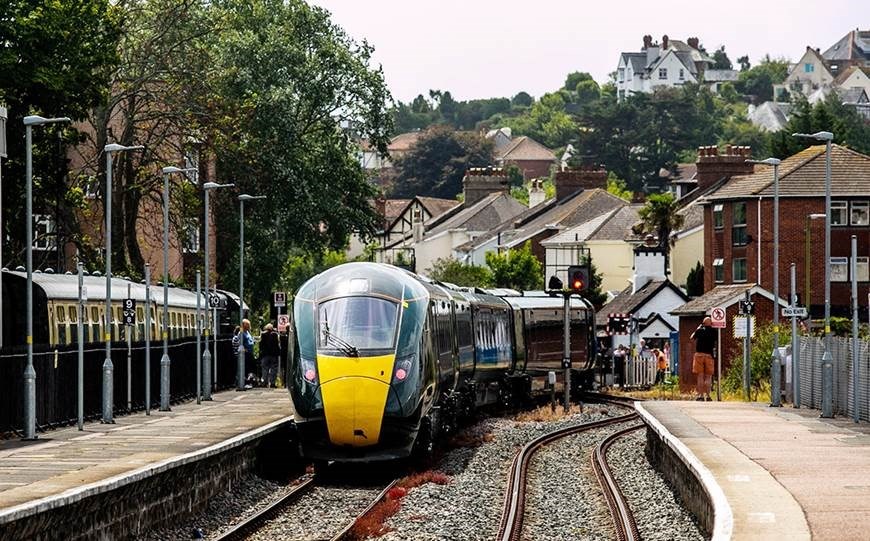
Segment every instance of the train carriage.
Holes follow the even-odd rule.
[[[562,300],[546,296],[530,297],[511,291],[468,290],[434,282],[392,266],[372,263],[349,263],[325,271],[300,287],[293,304],[297,346],[288,378],[302,454],[314,459],[360,461],[404,457],[416,450],[427,450],[440,433],[454,429],[458,418],[479,407],[496,404],[510,405],[523,401],[547,378],[547,372],[561,367],[562,345],[551,339],[556,326],[561,334]],[[587,356],[593,318],[590,305],[579,299],[572,301],[573,355]]]

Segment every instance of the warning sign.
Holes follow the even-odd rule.
[[[711,311],[712,328],[726,328],[726,311],[724,307],[715,307]]]
[[[289,314],[282,314],[278,315],[277,322],[278,332],[285,332],[289,326]]]

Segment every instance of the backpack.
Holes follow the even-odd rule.
[[[233,336],[232,341],[232,349],[234,356],[238,356],[241,340],[241,335],[242,334],[238,333]]]

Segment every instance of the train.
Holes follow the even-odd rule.
[[[349,462],[381,461],[428,455],[437,441],[455,430],[461,420],[480,408],[517,406],[548,388],[548,373],[557,372],[562,389],[563,326],[564,300],[541,292],[463,288],[434,281],[394,266],[377,263],[352,262],[333,267],[311,278],[295,294],[293,310],[295,345],[287,376],[301,455],[318,463],[331,460]],[[594,355],[594,308],[584,299],[574,296],[570,305],[572,388],[591,384]]]
[[[68,272],[62,274],[47,270],[33,272],[33,343],[54,346],[76,344],[78,339],[78,276]],[[126,333],[130,331],[132,342],[144,341],[146,336],[145,319],[145,283],[112,276],[112,320],[111,331],[112,341],[126,340]],[[26,344],[26,274],[22,266],[14,270],[2,269],[3,291],[3,346],[22,346]],[[105,277],[96,272],[82,277],[86,294],[81,321],[85,343],[104,343],[106,282]],[[169,320],[167,330],[170,340],[196,336],[196,291],[170,286],[168,294]],[[247,315],[248,306],[241,303],[237,294],[223,290],[217,290],[221,308],[218,312],[218,330],[220,334],[230,334],[238,323],[240,308]],[[163,290],[161,285],[151,284],[151,340],[158,342],[162,337]],[[123,323],[122,301],[129,296],[136,301],[136,325],[128,328]],[[203,310],[207,302],[204,294],[199,297]]]

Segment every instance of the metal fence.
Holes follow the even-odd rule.
[[[78,355],[77,346],[71,345],[52,348],[40,345],[34,345],[34,366],[36,373],[36,421],[39,429],[75,424],[78,414],[77,405],[78,383],[77,379]],[[0,436],[16,433],[23,428],[24,410],[24,389],[23,376],[26,363],[26,345],[0,349]],[[116,414],[145,409],[145,348],[141,343],[131,349],[130,366],[130,406],[128,410],[128,352],[126,342],[113,343],[112,354],[114,369],[114,409]],[[196,396],[196,339],[185,338],[169,342],[169,354],[172,362],[170,375],[171,402]],[[102,367],[105,360],[105,349],[99,344],[87,344],[84,353],[84,419],[97,419],[101,417]],[[221,336],[218,340],[218,368],[215,380],[219,388],[226,388],[235,384],[237,360],[232,353],[231,336]],[[152,408],[159,406],[160,390],[160,362],[162,354],[162,343],[152,343],[150,357],[151,386],[150,393]]]
[[[831,350],[834,370],[833,393],[833,411],[835,415],[852,416],[855,405],[852,383],[852,338],[831,337]],[[816,337],[800,337],[800,371],[801,405],[821,410],[821,366],[824,349],[824,339]],[[870,421],[870,345],[867,341],[859,340],[858,365],[859,372],[858,393],[859,418]]]

